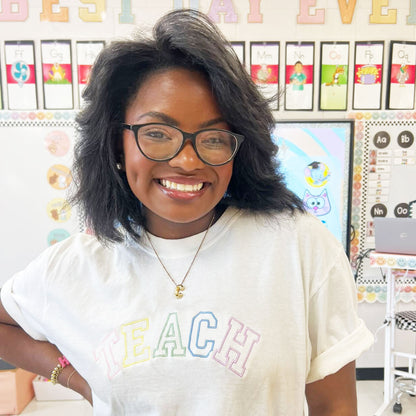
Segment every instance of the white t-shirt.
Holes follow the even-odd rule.
[[[296,416],[303,414],[305,384],[325,377],[356,358],[372,344],[373,338],[357,315],[355,286],[348,261],[342,247],[319,220],[307,214],[263,216],[230,207],[211,228],[185,283],[184,297],[179,300],[174,296],[174,287],[145,238],[140,244],[130,241],[105,248],[92,236],[81,234],[73,236],[49,248],[23,271],[17,274],[5,284],[1,292],[1,299],[6,310],[32,337],[54,343],[89,383],[93,391],[94,414],[98,416],[143,415],[149,416],[260,415]],[[179,284],[189,266],[202,237],[203,233],[183,239],[170,241],[152,236],[153,244],[170,273]]]

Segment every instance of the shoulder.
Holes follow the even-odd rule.
[[[37,260],[44,262],[45,266],[48,270],[62,268],[74,269],[78,266],[88,264],[92,264],[102,262],[106,262],[116,254],[124,244],[118,244],[106,245],[99,241],[95,236],[84,233],[76,233],[64,240],[51,246],[42,253]]]
[[[322,256],[323,252],[328,260],[339,255],[345,254],[344,247],[320,220],[316,217],[308,213],[297,211],[292,212],[288,211],[265,214],[254,213],[247,211],[243,211],[238,219],[237,225],[240,229],[244,229],[245,239],[254,238],[259,241],[264,240],[267,244],[278,245],[281,249],[292,253],[297,252],[303,258]]]

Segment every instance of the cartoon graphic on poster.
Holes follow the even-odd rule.
[[[288,42],[286,45],[286,59],[285,92],[285,110],[312,110],[313,106],[313,91],[314,69],[314,42]]]
[[[276,98],[279,90],[279,42],[250,42],[250,58],[251,56],[250,68],[251,78],[265,97],[270,98]],[[277,99],[274,99],[271,108],[277,111],[278,107],[278,103]]]
[[[313,195],[307,189],[303,198],[304,205],[307,211],[308,211],[316,216],[323,216],[327,214],[331,211],[331,204],[329,199],[327,190],[326,189],[317,195]],[[322,220],[324,223],[326,221]]]
[[[294,70],[291,75],[290,78],[290,83],[294,91],[303,91],[304,89],[304,85],[307,78],[303,68],[303,65],[301,61],[297,61],[294,66]]]
[[[354,74],[353,109],[381,109],[381,94],[382,84],[383,64],[384,42],[379,42],[356,42],[355,47],[355,63]]]
[[[6,70],[6,74],[8,95],[9,109],[22,110],[33,109],[37,108],[37,94],[34,51],[34,41],[5,41]]]
[[[319,187],[323,186],[328,182],[330,174],[328,166],[321,162],[315,161],[307,166],[304,171],[305,175],[305,179],[308,184],[314,187]]]
[[[46,109],[68,109],[73,108],[72,70],[71,45],[71,41],[67,40],[59,41],[41,41],[42,67],[43,77],[44,104]]]
[[[321,42],[321,62],[320,109],[323,110],[346,110],[347,106],[348,69],[349,43],[331,43]]]
[[[347,253],[349,249],[349,214],[350,182],[349,166],[352,141],[352,122],[348,120],[337,122],[278,122],[272,136],[275,143],[279,146],[278,159],[288,187],[303,200],[305,209],[319,218],[344,246]]]
[[[391,41],[390,60],[390,72],[388,96],[386,108],[391,109],[413,109],[415,97],[415,83],[416,61],[416,42],[397,42]]]

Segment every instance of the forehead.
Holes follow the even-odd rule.
[[[136,122],[148,113],[159,113],[164,114],[172,119],[177,120],[179,125],[184,123],[189,126],[193,121],[197,124],[213,119],[221,117],[221,113],[211,87],[205,75],[199,72],[180,68],[172,68],[159,71],[149,74],[141,84],[136,94],[127,108],[126,117],[126,122]],[[141,120],[140,122],[153,121],[151,120]]]

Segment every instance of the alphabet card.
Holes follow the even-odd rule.
[[[355,47],[354,87],[353,94],[353,109],[381,109],[381,99],[382,83],[383,65],[384,41],[379,42],[356,42]]]
[[[321,42],[321,63],[320,86],[320,100],[319,110],[347,110],[347,104],[348,80],[349,46],[349,42]]]
[[[56,40],[46,41],[41,41],[43,80],[44,104],[45,109],[73,109],[73,99],[72,70],[71,47],[71,40]]]
[[[279,56],[280,46],[279,42],[250,42],[250,59],[251,63],[250,67],[251,77],[266,98],[272,98],[273,102],[270,109],[277,110],[279,106],[277,97],[279,89]]]
[[[79,102],[81,107],[82,99],[82,93],[89,79],[90,72],[97,56],[101,50],[104,46],[104,41],[77,41],[76,45],[77,53],[78,75],[78,82]]]
[[[240,41],[232,41],[234,42],[230,42],[232,48],[236,54],[243,66],[245,65],[245,43],[244,41],[238,42]]]
[[[390,45],[390,57],[389,80],[389,87],[387,95],[386,109],[413,109],[415,97],[415,75],[416,53],[416,42],[402,42],[392,41]]]
[[[5,53],[6,73],[8,97],[8,105],[9,109],[18,110],[28,110],[37,108],[37,93],[35,68],[34,45],[34,41],[5,41]]]
[[[1,71],[0,72],[0,110],[4,109],[3,98],[2,88]]]
[[[314,42],[288,42],[286,45],[286,68],[285,81],[286,85],[285,92],[285,110],[313,110],[313,104],[314,54]]]

